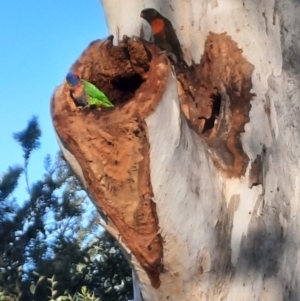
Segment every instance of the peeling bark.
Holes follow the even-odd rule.
[[[244,126],[249,120],[249,114],[251,107],[250,101],[254,95],[251,93],[252,85],[251,78],[253,69],[253,65],[248,62],[242,55],[242,50],[238,48],[236,43],[226,34],[211,34],[207,38],[205,44],[205,50],[199,65],[194,64],[187,70],[183,70],[179,71],[178,77],[180,84],[182,110],[195,129],[205,140],[213,157],[213,160],[217,167],[226,172],[228,176],[238,177],[245,174],[248,163],[248,156],[243,150],[240,138],[241,133],[244,132]]]
[[[101,41],[94,41],[71,68],[87,80],[94,83],[105,92],[118,108],[97,110],[89,108],[76,108],[75,104],[69,94],[69,89],[66,83],[59,87],[52,100],[52,114],[55,128],[59,137],[67,146],[69,150],[76,158],[83,171],[85,181],[96,204],[109,218],[118,230],[123,240],[148,274],[154,287],[159,287],[159,275],[162,268],[162,242],[159,234],[155,205],[152,200],[153,194],[150,180],[149,163],[149,144],[147,138],[146,124],[144,120],[153,110],[155,106],[160,100],[171,67],[164,56],[159,56],[156,48],[146,43],[145,46],[139,41],[128,39],[118,46],[113,46],[111,39]]]

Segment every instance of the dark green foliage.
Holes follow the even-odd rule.
[[[27,199],[17,202],[11,195],[16,188],[20,177],[24,171],[22,167],[10,167],[0,178],[0,235],[3,239],[0,245],[0,300],[26,300],[45,301],[50,296],[49,283],[47,279],[51,279],[55,276],[55,285],[56,297],[68,294],[79,296],[85,286],[87,291],[101,297],[101,301],[128,300],[132,298],[131,271],[114,239],[101,229],[97,222],[98,215],[80,184],[59,153],[54,161],[48,155],[44,161],[45,172],[41,179],[29,186]],[[25,172],[27,167],[31,152],[40,146],[39,139],[41,134],[36,117],[33,117],[26,129],[14,135],[24,151],[25,165]]]
[[[9,167],[7,172],[3,174],[0,183],[0,201],[2,201],[6,198],[14,191],[17,186],[19,178],[23,171],[23,168],[19,166],[14,166],[16,167]]]
[[[38,122],[38,118],[34,115],[29,121],[27,127],[22,131],[13,134],[13,138],[19,143],[22,148],[23,152],[24,160],[24,168],[27,187],[29,189],[27,168],[30,156],[32,151],[38,149],[40,146],[40,142],[39,140],[41,136],[41,131]]]
[[[40,142],[39,140],[41,136],[41,131],[38,122],[38,118],[34,115],[29,121],[27,127],[22,131],[13,134],[14,139],[19,143],[23,150],[25,160],[28,161],[31,153],[34,150],[40,147]]]
[[[113,300],[124,301],[129,300],[133,298],[132,287],[131,271],[121,251],[119,246],[113,237],[108,232],[104,232],[99,242],[94,246],[93,251],[101,254],[100,259],[94,262],[94,272],[91,281],[90,288],[93,288],[97,295],[101,296],[101,301],[109,301]]]

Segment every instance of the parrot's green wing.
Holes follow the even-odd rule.
[[[96,98],[89,97],[88,100],[88,105],[93,106],[99,107],[103,107],[110,108],[108,107],[113,107],[115,106],[111,103],[107,103],[102,100],[100,100]]]
[[[88,100],[89,105],[92,105],[106,107],[114,107],[114,106],[109,100],[105,94],[96,87],[96,86],[89,82],[84,80],[81,80],[82,84],[84,85],[84,89],[86,93],[89,97],[89,102]]]

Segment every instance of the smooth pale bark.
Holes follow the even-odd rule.
[[[160,275],[160,287],[153,288],[147,274],[133,254],[130,260],[135,269],[144,301],[167,300],[177,301],[188,300],[300,300],[299,236],[300,218],[299,206],[300,188],[299,168],[300,152],[298,145],[300,130],[299,114],[300,84],[300,13],[299,2],[291,0],[283,1],[226,0],[148,1],[102,0],[109,31],[118,41],[124,36],[139,36],[143,25],[145,36],[149,38],[149,27],[139,16],[141,9],[154,7],[172,22],[182,46],[187,62],[199,63],[204,50],[204,45],[209,32],[219,34],[226,32],[243,52],[243,56],[253,65],[252,81],[254,97],[251,102],[250,120],[241,136],[243,149],[249,158],[246,174],[231,178],[213,163],[210,150],[202,138],[189,126],[181,108],[176,77],[170,72],[161,100],[151,115],[146,118],[150,148],[150,177],[158,221],[159,232],[163,240],[163,270]],[[260,181],[253,180],[252,170],[257,163]],[[130,253],[128,246],[123,246]]]
[[[248,179],[250,164],[245,176],[238,179],[228,179],[220,173],[217,177],[205,154],[205,148],[186,127],[176,104],[176,97],[168,90],[169,106],[163,100],[154,115],[148,118],[149,133],[151,146],[151,177],[162,234],[172,243],[165,246],[165,253],[174,257],[169,264],[176,270],[180,264],[187,267],[181,270],[182,278],[188,281],[180,286],[185,292],[185,298],[172,293],[170,300],[193,300],[191,286],[198,284],[195,275],[201,252],[207,247],[213,255],[214,243],[213,236],[210,232],[214,227],[203,230],[204,223],[212,224],[223,201],[229,206],[233,199],[238,200],[233,217],[231,235],[231,261],[235,270],[233,278],[227,282],[225,277],[221,292],[209,292],[214,285],[213,279],[208,276],[204,284],[199,280],[197,300],[218,300],[222,294],[226,300],[299,300],[300,292],[296,284],[299,280],[298,252],[299,240],[299,163],[300,152],[298,146],[300,129],[299,120],[299,50],[300,9],[297,1],[209,1],[135,1],[130,4],[126,1],[102,0],[110,33],[115,34],[118,26],[119,35],[138,35],[140,30],[139,10],[146,7],[154,7],[171,20],[181,43],[187,60],[191,58],[196,62],[200,60],[203,47],[208,32],[219,33],[226,31],[243,51],[245,58],[255,66],[252,78],[254,97],[250,114],[250,120],[242,137],[243,147],[252,162],[265,146],[263,160],[263,184],[249,188]],[[194,157],[185,149],[179,139],[197,141],[194,145]],[[193,199],[193,181],[200,189],[199,199]],[[197,204],[203,210],[199,215]],[[185,242],[185,247],[181,245],[181,240]],[[161,129],[168,129],[167,134]]]

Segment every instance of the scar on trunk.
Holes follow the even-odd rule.
[[[193,127],[206,143],[210,154],[217,168],[224,172],[230,177],[239,177],[244,175],[249,161],[248,157],[243,150],[240,136],[244,129],[245,124],[250,121],[249,114],[251,107],[250,102],[254,95],[251,91],[252,85],[251,78],[254,67],[242,55],[242,50],[238,48],[237,44],[226,34],[216,34],[210,33],[205,43],[204,53],[199,64],[193,64],[187,69],[177,70],[178,86],[182,110]]]
[[[163,243],[159,231],[158,221],[150,178],[150,148],[145,118],[153,112],[165,92],[167,79],[172,71],[171,65],[166,56],[161,54],[158,46],[138,38],[133,39],[125,36],[118,46],[113,46],[112,37],[92,42],[70,69],[80,74],[82,78],[94,84],[109,97],[115,108],[98,110],[89,107],[81,108],[76,106],[70,95],[68,86],[65,82],[55,90],[51,104],[51,114],[56,131],[59,137],[80,164],[90,193],[98,209],[102,211],[119,232],[124,242],[146,272],[154,289],[160,286],[160,274],[163,270]],[[227,34],[218,35],[210,34],[207,39],[200,65],[195,64],[185,69],[176,68],[178,89],[182,109],[191,125],[204,140],[216,166],[229,175],[237,177],[244,174],[248,161],[241,144],[240,135],[244,130],[244,125],[249,121],[250,101],[253,96],[250,92],[252,86],[251,75],[254,67],[243,58],[242,52]]]
[[[65,82],[56,90],[52,99],[51,108],[54,125],[58,135],[79,163],[82,169],[89,190],[95,202],[98,209],[104,213],[118,230],[124,242],[132,252],[148,275],[153,287],[158,288],[160,284],[159,276],[163,268],[162,260],[163,256],[162,239],[159,233],[158,222],[150,179],[149,144],[145,119],[156,107],[164,92],[167,79],[171,71],[170,63],[153,44],[143,41],[126,37],[117,46],[113,46],[111,36],[109,38],[92,42],[70,69],[80,73],[82,78],[91,82],[104,92],[115,106],[114,109],[105,109],[100,110],[87,107],[83,108],[77,107],[70,96],[68,86]]]

